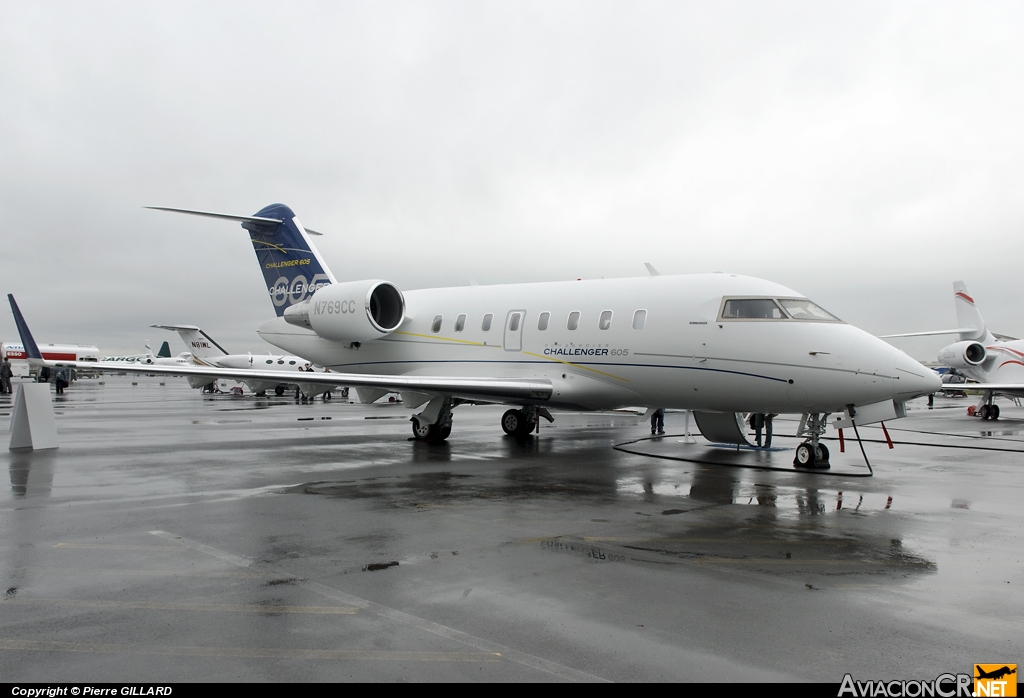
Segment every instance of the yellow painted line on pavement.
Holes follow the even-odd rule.
[[[884,565],[888,564],[896,566],[897,563],[883,560],[870,561],[866,560],[840,560],[818,559],[795,559],[773,558],[696,558],[689,561],[699,564],[740,564],[761,565],[765,564],[778,565],[827,565],[831,566],[842,565],[850,566],[873,565]]]
[[[500,653],[474,652],[390,651],[360,650],[326,650],[242,647],[164,646],[143,646],[134,644],[88,643],[0,639],[0,650],[78,652],[100,654],[140,654],[182,656],[288,659],[316,659],[386,661],[498,662],[503,658]]]
[[[54,548],[67,549],[99,549],[122,550],[140,550],[174,552],[183,552],[187,549],[178,546],[162,545],[142,545],[120,544],[99,544],[77,543],[58,543],[53,546]]]
[[[40,572],[62,573],[79,575],[100,574],[108,575],[113,574],[122,575],[190,577],[213,578],[259,579],[267,576],[261,573],[253,572],[214,571],[193,571],[174,569],[153,569],[99,568],[68,567],[56,566],[32,566],[18,568]]]
[[[76,599],[66,599],[28,598],[19,596],[13,599],[5,600],[1,605],[31,605],[70,606],[86,608],[100,608],[118,610],[168,610],[185,611],[228,612],[308,614],[356,614],[359,610],[354,607],[239,604],[184,602],[119,601]]]

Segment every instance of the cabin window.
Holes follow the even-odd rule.
[[[580,315],[580,311],[573,311],[568,315],[567,326],[567,330],[576,330],[579,325]]]
[[[283,359],[279,359],[277,363],[280,365],[283,365],[285,363]]]
[[[838,318],[832,315],[816,304],[806,299],[780,299],[779,301],[784,308],[794,320],[804,320],[834,322],[839,322]]]
[[[442,315],[439,314],[434,317],[432,324],[431,330],[434,334],[440,332],[441,327],[442,323]]]
[[[455,332],[462,332],[464,329],[467,315],[461,313],[457,318],[454,329],[455,329]]]
[[[292,360],[287,363],[290,365],[294,365],[297,363],[293,360]]]
[[[745,298],[743,299],[729,299],[724,302],[721,316],[722,320],[783,320],[788,318],[775,300],[767,298]]]
[[[483,318],[481,328],[484,332],[490,331],[493,315],[494,314],[486,313]]]
[[[538,318],[538,330],[543,331],[547,330],[549,322],[550,316],[550,312],[542,312]]]
[[[612,316],[613,314],[611,310],[606,310],[601,313],[599,320],[599,330],[606,330],[610,329],[612,320]]]
[[[639,309],[634,312],[632,323],[632,328],[635,330],[640,330],[644,329],[647,313],[646,309]]]
[[[272,364],[273,362],[272,358],[271,359],[266,360],[267,365],[268,364]]]
[[[508,328],[510,332],[515,332],[519,330],[520,322],[522,316],[521,313],[515,312],[510,316],[509,323],[509,328]]]

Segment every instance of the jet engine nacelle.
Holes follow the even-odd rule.
[[[944,348],[939,353],[938,358],[944,365],[954,368],[961,369],[974,367],[984,362],[987,356],[986,348],[979,342],[967,340],[955,343]]]
[[[320,288],[307,300],[286,309],[283,316],[286,322],[313,330],[318,335],[327,339],[351,342],[369,341],[388,335],[401,325],[405,317],[405,302],[402,292],[391,283],[380,280],[364,280],[332,284]]]

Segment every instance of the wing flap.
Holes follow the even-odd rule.
[[[53,368],[67,368],[116,373],[124,372],[141,374],[183,376],[201,376],[242,381],[262,380],[279,382],[382,389],[389,392],[408,391],[472,398],[487,398],[499,400],[527,400],[548,401],[553,393],[552,383],[545,379],[496,378],[490,377],[415,376],[282,371],[272,371],[245,369],[232,369],[207,366],[182,366],[128,365],[108,362],[58,361],[36,360],[32,363]]]

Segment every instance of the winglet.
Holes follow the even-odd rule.
[[[28,359],[33,359],[42,360],[42,355],[16,302],[12,294],[8,294],[8,298],[10,303],[16,324]]]
[[[660,276],[660,272],[659,272],[649,263],[645,262],[645,266],[649,273],[652,277],[656,276]]]

